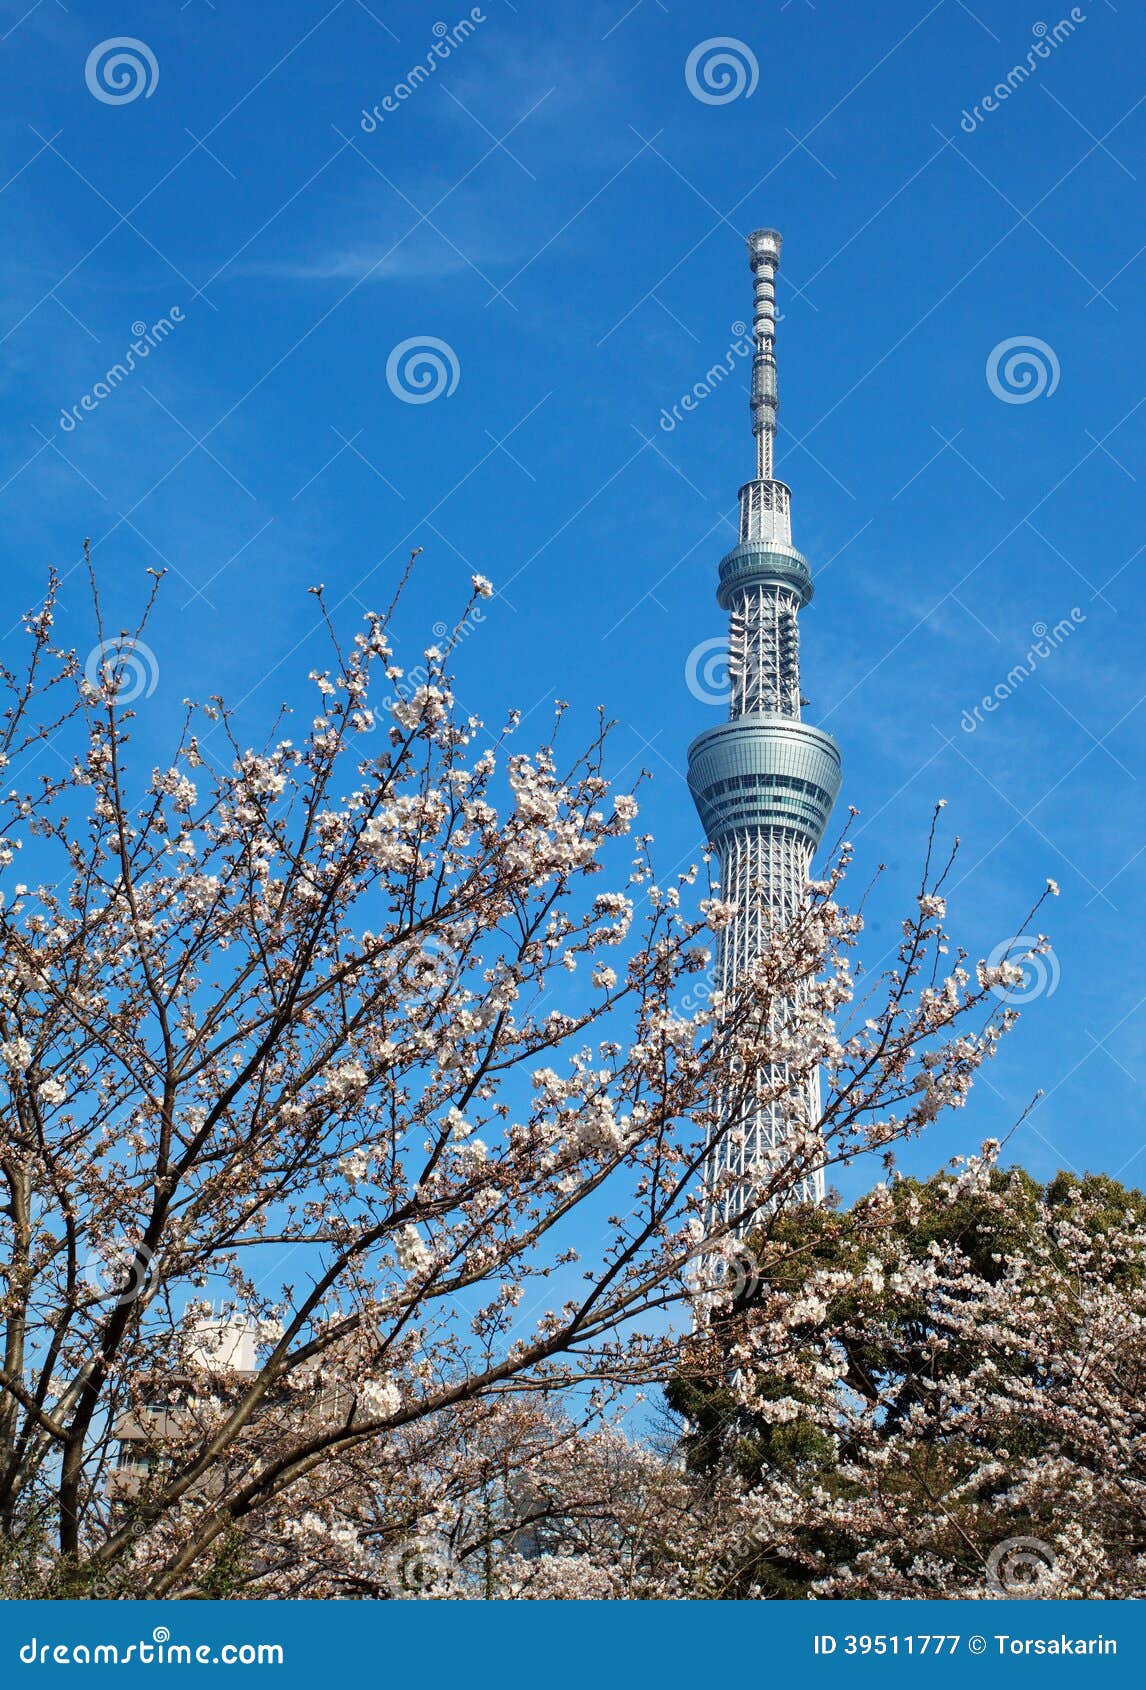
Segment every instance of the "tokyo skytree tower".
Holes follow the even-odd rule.
[[[821,843],[841,781],[840,752],[832,737],[801,721],[798,612],[810,602],[813,590],[809,563],[791,544],[790,489],[772,473],[778,400],[775,352],[775,278],[781,250],[781,235],[768,229],[752,232],[747,244],[754,281],[754,351],[750,407],[756,451],[756,476],[739,489],[739,541],[719,563],[718,603],[729,615],[730,720],[697,736],[689,748],[688,782],[706,837],[719,854],[721,897],[738,905],[738,914],[717,935],[716,977],[719,990],[729,993],[764,947],[770,924],[787,925],[804,901],[813,855]],[[754,1174],[765,1179],[789,1131],[794,1109],[813,1124],[820,1116],[819,1073],[794,1078],[787,1105],[760,1095],[784,1082],[785,1070],[774,1067],[755,1076],[756,1101],[739,1104],[740,1117],[713,1147],[707,1169],[712,1226],[727,1222],[753,1203]],[[825,1190],[822,1169],[804,1179],[796,1197],[821,1202]]]

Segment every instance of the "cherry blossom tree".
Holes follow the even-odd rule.
[[[699,1480],[719,1472],[736,1494],[695,1565],[701,1579],[723,1578],[731,1594],[893,1598],[1034,1596],[1056,1598],[1140,1597],[1146,1583],[1146,1198],[1102,1176],[1060,1175],[1046,1187],[998,1164],[996,1144],[924,1185],[908,1179],[880,1186],[846,1214],[804,1210],[773,1232],[759,1290],[723,1323],[720,1371],[701,1359],[673,1385],[674,1400],[696,1416],[686,1444]]]
[[[734,1002],[705,993],[709,938],[731,912],[694,867],[661,883],[630,792],[609,793],[607,723],[581,749],[567,749],[562,705],[542,745],[520,750],[516,714],[492,733],[453,696],[450,655],[491,585],[478,575],[451,638],[421,654],[419,684],[406,690],[393,651],[400,595],[344,642],[315,588],[330,657],[310,674],[310,722],[296,738],[281,715],[254,748],[220,699],[188,706],[158,767],[141,766],[136,673],[148,621],[109,635],[93,581],[95,652],[85,660],[55,639],[56,590],[27,618],[28,664],[0,675],[8,699],[0,741],[8,788],[0,804],[0,1068],[3,1090],[0,1238],[0,1511],[9,1577],[26,1593],[153,1596],[383,1588],[379,1564],[443,1502],[426,1474],[449,1467],[450,1440],[490,1438],[484,1410],[510,1393],[614,1392],[667,1376],[697,1296],[699,1257],[735,1258],[737,1221],[773,1226],[810,1170],[892,1147],[959,1103],[1012,1017],[995,993],[1008,968],[972,970],[947,952],[942,885],[950,863],[928,861],[896,964],[856,992],[849,963],[862,924],[839,902],[847,845],[790,930],[776,933]],[[802,1122],[724,1228],[707,1232],[700,1171],[771,1063],[797,1075],[822,1065],[830,1083],[822,1121]]]

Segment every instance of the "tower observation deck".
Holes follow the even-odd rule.
[[[719,989],[729,995],[765,947],[770,927],[788,925],[805,899],[812,859],[822,840],[841,781],[840,751],[831,736],[801,721],[798,614],[813,597],[808,561],[791,544],[791,490],[773,475],[778,402],[775,350],[775,282],[782,237],[764,228],[747,237],[754,282],[754,350],[750,404],[757,473],[739,489],[739,539],[720,563],[717,601],[729,617],[730,720],[697,736],[688,750],[688,782],[706,837],[718,853],[722,897],[737,906],[736,916],[717,936],[716,975]],[[819,1074],[789,1075],[775,1065],[756,1075],[748,1102],[738,1103],[738,1119],[724,1122],[706,1165],[712,1225],[727,1224],[748,1209],[749,1217],[736,1229],[749,1232],[757,1193],[784,1154],[784,1141],[801,1121],[814,1126],[820,1115]],[[821,1202],[824,1193],[823,1172],[813,1168],[802,1181],[798,1197]]]

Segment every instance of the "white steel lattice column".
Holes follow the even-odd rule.
[[[780,585],[763,583],[736,592],[730,615],[730,650],[731,716],[770,712],[798,718],[800,713],[799,636],[797,616],[801,600],[796,592]]]
[[[722,992],[731,994],[765,948],[771,926],[790,924],[805,900],[813,855],[820,844],[841,782],[839,751],[831,737],[801,721],[798,613],[813,597],[808,561],[791,545],[791,490],[773,476],[774,441],[779,405],[775,355],[775,278],[782,242],[774,230],[759,230],[748,238],[754,278],[754,349],[751,406],[757,476],[740,489],[739,542],[721,562],[718,601],[729,616],[730,717],[726,723],[699,736],[689,749],[689,784],[707,836],[719,853],[723,897],[737,906],[737,914],[717,939],[717,978]],[[734,1118],[731,1098],[709,1160],[710,1224],[730,1221],[757,1200],[754,1190],[779,1159],[794,1126],[814,1125],[820,1114],[819,1076],[798,1073],[779,1062],[752,1074]],[[824,1192],[822,1169],[812,1168],[793,1195],[820,1202]],[[770,1031],[780,1035],[799,1007],[788,999],[774,1006]]]
[[[769,925],[787,926],[797,915],[805,896],[812,855],[809,843],[792,829],[739,830],[725,837],[720,846],[722,896],[737,905],[738,915],[717,937],[716,976],[721,993],[731,993],[767,945]],[[796,1122],[813,1125],[820,1116],[819,1073],[799,1075],[780,1062],[760,1069],[752,1078],[747,1106],[742,1098],[737,1106],[740,1117],[714,1150],[711,1184],[729,1168],[738,1176],[714,1202],[713,1221],[726,1222],[749,1204],[753,1172],[766,1175]],[[816,1169],[794,1194],[799,1201],[822,1201],[824,1192],[823,1170]],[[780,1032],[794,1006],[780,1003],[771,1008],[770,1031]],[[734,1109],[730,1100],[725,1120]]]

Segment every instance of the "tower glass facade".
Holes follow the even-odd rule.
[[[750,404],[756,456],[756,477],[740,488],[739,540],[720,563],[717,599],[729,618],[730,720],[700,735],[689,748],[689,784],[705,833],[718,854],[722,897],[736,906],[736,916],[717,936],[716,977],[719,990],[730,995],[766,946],[770,927],[790,924],[804,902],[813,856],[823,837],[841,781],[840,753],[832,737],[801,721],[798,615],[813,597],[809,563],[791,544],[791,490],[773,476],[774,444],[779,403],[775,353],[775,280],[782,239],[774,230],[757,230],[747,240],[754,281],[754,350]],[[819,1075],[796,1074],[777,1063],[756,1073],[712,1145],[707,1167],[711,1226],[735,1222],[739,1231],[751,1230],[751,1211],[795,1124],[819,1121]],[[823,1170],[810,1168],[797,1195],[808,1200],[823,1200]],[[772,1011],[776,1033],[796,1006],[779,1002]]]

